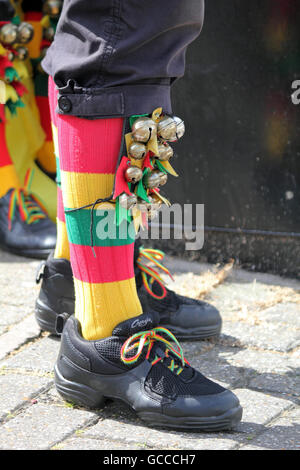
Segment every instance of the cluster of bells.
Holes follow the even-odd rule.
[[[59,17],[61,12],[63,2],[61,1],[63,0],[46,0],[43,6],[43,13],[53,20],[58,20]],[[54,39],[55,29],[51,26],[48,27],[43,29],[43,38],[51,43]]]
[[[52,20],[57,21],[60,15],[63,3],[62,0],[46,0],[43,6],[43,11],[44,15],[48,16]],[[55,33],[55,29],[50,23],[50,26],[43,28],[43,39],[49,42],[53,41]],[[46,73],[43,69],[40,64],[46,54],[48,48],[46,45],[41,51],[40,59],[41,59],[39,64],[37,68],[40,73]]]
[[[183,120],[176,116],[165,115],[157,123],[150,117],[141,117],[134,121],[132,128],[132,136],[133,140],[128,149],[130,157],[136,160],[143,160],[147,153],[147,144],[151,138],[157,138],[157,144],[158,151],[154,158],[163,162],[169,161],[173,154],[173,149],[167,142],[175,142],[183,136],[185,131],[185,126]],[[150,220],[154,218],[162,203],[161,199],[153,192],[148,197],[149,203],[142,200],[134,194],[128,195],[124,193],[119,196],[119,204],[124,208],[128,210],[136,207],[142,211],[145,210]],[[166,173],[154,168],[152,171],[148,172],[143,181],[146,189],[152,190],[166,184],[168,177]],[[130,165],[125,171],[125,178],[128,183],[137,184],[143,177],[143,172],[137,165]]]
[[[34,30],[31,24],[26,22],[22,22],[18,25],[11,23],[7,23],[3,25],[0,29],[0,41],[3,45],[7,47],[11,47],[17,45],[14,50],[8,50],[8,60],[13,61],[16,55],[20,60],[25,60],[28,56],[28,49],[24,45],[31,41],[34,34]]]

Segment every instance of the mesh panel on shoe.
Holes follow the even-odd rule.
[[[125,340],[117,337],[112,337],[95,343],[95,347],[97,351],[102,357],[119,366],[120,367],[124,368],[124,370],[128,370],[140,364],[145,358],[147,351],[143,351],[140,357],[134,364],[130,365],[124,364],[121,358],[121,349],[123,344]],[[129,357],[133,357],[136,351],[133,350],[126,355]]]
[[[158,363],[151,368],[146,380],[146,385],[148,385],[151,390],[160,395],[172,397],[173,396],[186,396],[207,395],[219,393],[226,389],[211,381],[198,372],[190,368],[185,369],[185,371],[193,372],[194,378],[189,382],[184,381],[188,379],[187,375],[184,379],[176,375],[162,363]]]

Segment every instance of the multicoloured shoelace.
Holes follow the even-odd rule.
[[[12,227],[12,222],[14,218],[17,209],[18,209],[22,220],[23,221],[28,224],[34,223],[41,219],[47,218],[47,212],[45,208],[39,199],[35,195],[30,192],[30,189],[34,173],[34,170],[30,169],[26,172],[24,183],[24,188],[15,188],[11,193],[9,205],[8,216],[8,227],[10,231]]]
[[[153,249],[148,249],[141,247],[137,261],[137,265],[141,271],[142,280],[146,290],[150,295],[159,300],[165,298],[167,291],[164,284],[165,284],[158,272],[147,264],[143,262],[143,258],[144,258],[159,268],[173,280],[174,280],[169,270],[159,262],[163,259],[165,255],[162,251]],[[162,290],[162,294],[158,295],[154,293],[151,287],[155,280],[160,286]],[[147,279],[149,275],[149,280]]]
[[[170,365],[167,367],[178,375],[182,372],[186,364],[190,365],[188,361],[184,357],[182,348],[173,334],[165,328],[161,327],[156,327],[151,330],[143,331],[137,333],[128,338],[123,345],[121,349],[121,360],[126,364],[130,365],[135,363],[141,355],[144,347],[148,347],[146,359],[149,359],[150,353],[155,342],[156,341],[160,341],[167,345],[164,357],[160,357],[156,355],[152,362],[152,366],[166,358],[170,358]],[[169,340],[158,334],[160,332],[167,336],[176,344],[177,348],[174,348],[171,344]],[[169,352],[182,362],[180,367],[176,362],[176,360],[169,356]],[[133,356],[127,357],[128,353],[137,348],[137,353]]]

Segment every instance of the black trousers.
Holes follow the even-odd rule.
[[[199,35],[202,27],[204,14],[204,0],[65,0],[54,41],[48,51],[42,64],[46,72],[52,76],[59,90],[58,113],[89,118],[116,117],[150,113],[157,107],[162,106],[165,112],[171,112],[170,89],[173,82],[184,74],[186,48]]]

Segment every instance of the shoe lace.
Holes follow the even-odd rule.
[[[10,231],[12,227],[12,222],[14,218],[17,209],[18,209],[22,220],[23,221],[28,224],[34,223],[41,219],[47,218],[47,212],[45,208],[41,202],[34,194],[30,192],[30,189],[34,173],[34,169],[29,169],[26,173],[24,182],[24,186],[21,188],[16,188],[11,192],[9,205],[8,216],[8,226]]]
[[[121,349],[121,360],[126,364],[131,365],[137,361],[145,348],[147,348],[146,359],[149,359],[151,350],[156,341],[163,342],[166,346],[165,352],[163,357],[161,357],[156,354],[151,363],[153,365],[163,361],[167,358],[169,359],[169,363],[168,368],[178,376],[183,370],[186,364],[190,365],[188,361],[184,357],[183,350],[176,338],[170,331],[162,327],[156,327],[151,330],[143,331],[137,333],[128,338],[123,345]],[[173,347],[169,340],[158,333],[162,333],[173,341],[177,346]],[[137,349],[137,353],[133,356],[128,354]],[[171,356],[175,356],[175,358]]]
[[[145,259],[152,263],[166,274],[174,281],[173,277],[169,270],[164,266],[160,262],[165,256],[164,252],[154,249],[147,249],[141,246],[139,253],[136,263],[140,270],[144,286],[148,293],[153,297],[160,300],[166,297],[168,292],[165,286],[165,283],[157,271],[157,270],[147,264],[144,260]],[[162,290],[162,294],[160,296],[153,291],[152,286],[155,280],[160,286]]]

